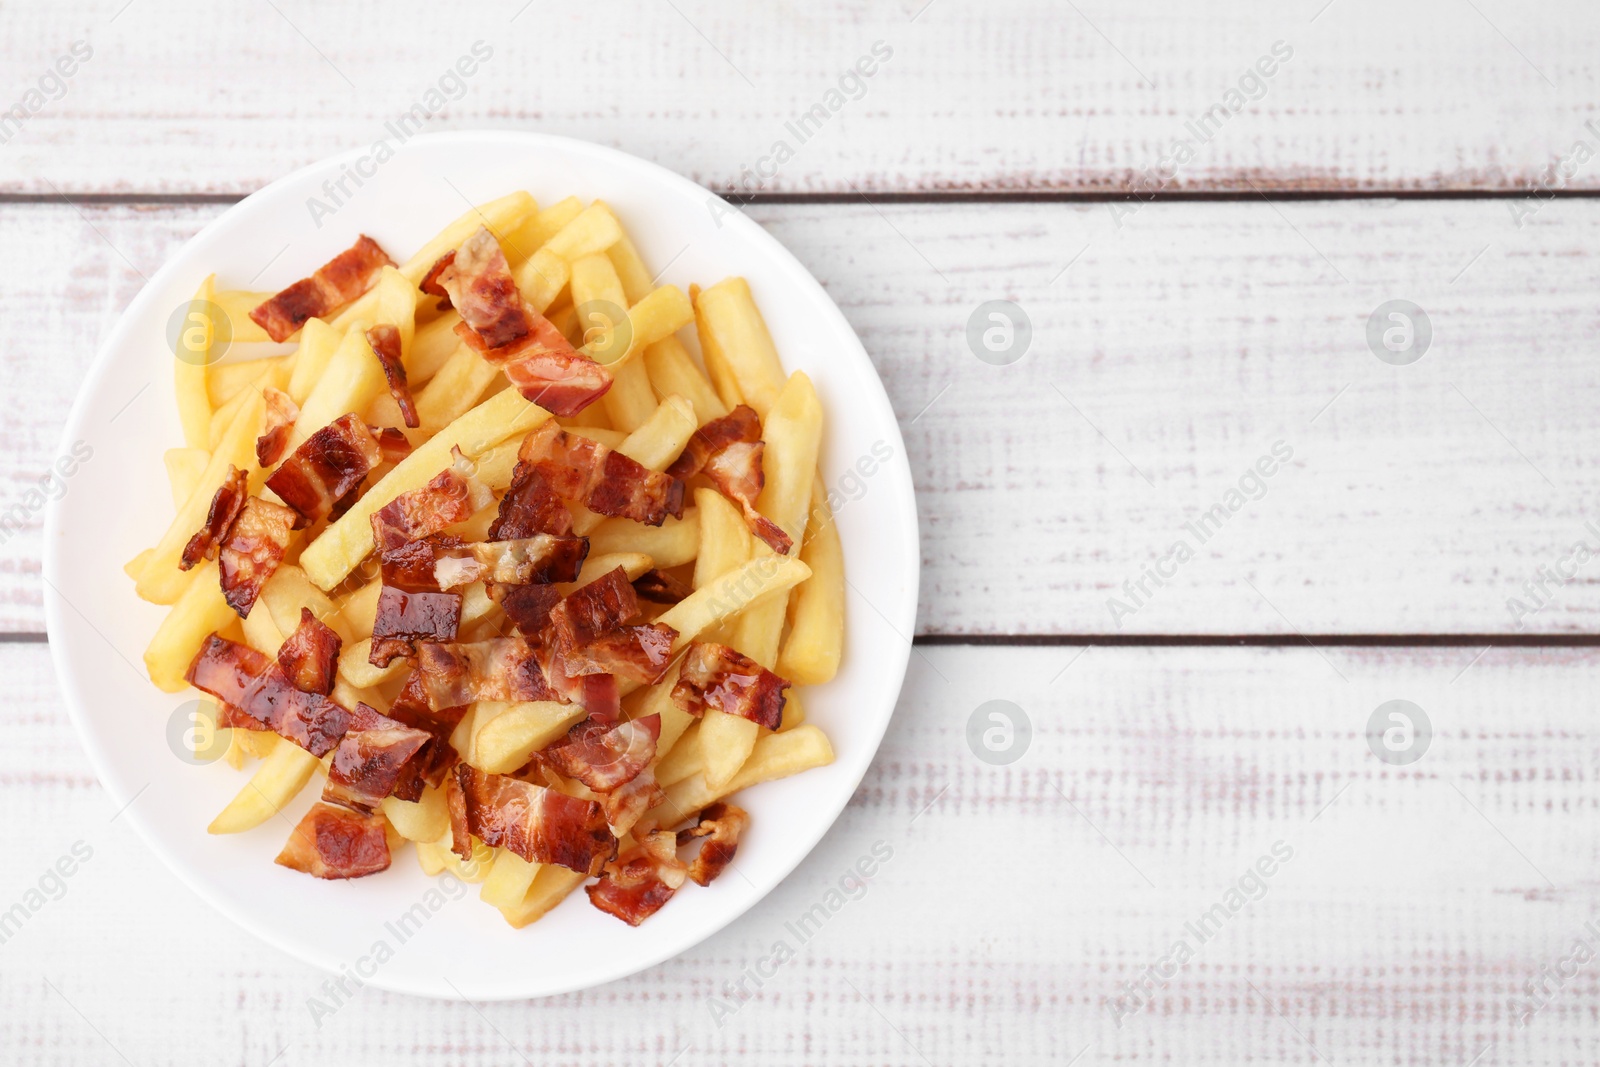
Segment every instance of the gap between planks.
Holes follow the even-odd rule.
[[[1600,188],[1532,189],[1518,187],[1497,189],[1332,188],[1239,190],[1168,190],[1142,193],[1134,190],[986,191],[936,190],[873,193],[807,192],[742,194],[726,191],[717,193],[724,200],[739,206],[852,204],[863,200],[877,204],[945,204],[1112,203],[1119,202],[1164,203],[1295,202],[1371,200],[1445,201],[1450,200],[1518,200],[1537,195],[1539,199],[1600,199]],[[58,203],[99,206],[132,205],[136,206],[234,204],[253,194],[219,193],[37,193],[0,192],[0,205],[52,205]]]

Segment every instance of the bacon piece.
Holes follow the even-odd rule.
[[[185,674],[188,682],[318,757],[333,749],[348,727],[352,713],[324,695],[299,691],[276,663],[262,653],[212,633],[206,640]]]
[[[667,624],[655,624],[622,627],[600,636],[563,656],[563,670],[573,675],[609,674],[644,684],[652,684],[660,680],[670,665],[672,645],[678,632]]]
[[[698,885],[707,886],[730,864],[736,852],[739,839],[749,822],[749,816],[743,809],[725,802],[718,802],[709,806],[702,812],[696,825],[677,832],[677,844],[681,847],[697,837],[707,837],[699,853],[689,867],[688,877]]]
[[[658,831],[647,835],[625,855],[605,866],[604,873],[598,882],[585,888],[591,901],[597,908],[635,927],[664,906],[686,879],[688,869],[676,856],[674,835],[667,831]]]
[[[421,425],[409,385],[401,351],[402,340],[398,327],[386,323],[370,327],[365,334],[366,340],[380,363],[390,392],[400,410],[405,426],[415,429]]]
[[[450,535],[439,534],[402,542],[387,548],[379,554],[380,572],[383,584],[408,591],[427,592],[441,591],[435,576],[435,569],[439,556],[443,553],[463,548],[466,544],[460,538]]]
[[[541,317],[532,336],[533,342],[502,362],[501,368],[510,383],[526,399],[559,417],[572,417],[603,397],[613,384],[613,376],[609,369],[573,349],[555,326]]]
[[[560,417],[573,416],[602,397],[612,385],[613,377],[607,368],[574,349],[558,329],[525,302],[522,309],[531,322],[531,331],[522,338],[500,347],[491,346],[465,322],[456,324],[455,333],[486,360],[499,366],[511,384],[527,399]]]
[[[575,725],[562,740],[547,747],[542,754],[561,773],[577,780],[596,792],[607,793],[616,790],[636,777],[654,759],[661,726],[659,713],[642,718],[613,725],[591,719]]]
[[[539,534],[532,537],[442,548],[435,553],[434,580],[439,588],[448,589],[478,581],[523,585],[575,581],[589,548],[587,538]]]
[[[380,815],[364,813],[318,801],[295,828],[275,863],[325,879],[344,879],[360,877],[380,872],[388,868],[391,860],[385,819]]]
[[[665,794],[657,782],[654,765],[647,765],[631,781],[611,792],[600,796],[611,832],[619,838],[629,832],[642,816],[650,809],[664,802]]]
[[[741,442],[727,446],[710,459],[704,472],[722,494],[740,506],[751,532],[765,543],[778,555],[787,555],[794,542],[784,530],[757,510],[755,504],[764,485],[762,462],[764,442],[748,443]]]
[[[488,540],[517,539],[543,533],[558,536],[568,535],[573,527],[572,515],[539,467],[519,460],[513,471],[512,481],[500,502],[497,517],[488,529]]]
[[[464,327],[475,334],[487,349],[500,349],[522,340],[533,332],[536,312],[527,304],[517,287],[502,249],[487,228],[480,226],[455,252],[450,263],[440,271],[436,281],[447,293],[452,304],[461,314]]]
[[[638,614],[638,601],[624,568],[619,566],[601,577],[584,585],[561,600],[551,611],[547,628],[546,645],[564,654],[569,653],[620,627]]]
[[[685,491],[681,480],[646,467],[636,461],[593,440],[568,433],[552,419],[527,435],[518,450],[519,470],[523,464],[536,467],[552,491],[569,502],[582,504],[598,514],[628,518],[648,525],[659,526],[668,515],[681,518]]]
[[[215,559],[221,542],[248,500],[248,478],[245,471],[230,466],[228,475],[213,497],[204,526],[190,538],[181,555],[179,565],[182,570],[189,570],[202,559]]]
[[[279,666],[295,687],[303,692],[327,695],[331,693],[335,682],[341,639],[336,632],[316,618],[309,608],[303,607],[298,628],[280,646],[277,656]]]
[[[389,717],[403,725],[428,732],[432,739],[420,758],[424,777],[430,784],[439,785],[445,772],[456,761],[456,755],[449,742],[450,735],[468,709],[463,705],[435,711],[429,708],[421,672],[413,670],[408,676],[400,692],[392,702],[388,712]]]
[[[387,667],[395,658],[415,656],[417,641],[453,641],[458,634],[462,603],[461,594],[445,592],[415,592],[394,588],[386,584],[380,590],[370,647],[369,662],[376,667]]]
[[[761,441],[761,426],[758,414],[750,406],[739,404],[727,415],[707,423],[696,430],[676,460],[667,469],[667,473],[685,480],[702,471],[713,456],[727,446],[741,442],[752,443]]]
[[[469,517],[492,500],[492,491],[472,476],[473,464],[458,449],[452,448],[453,463],[420,488],[400,494],[373,514],[370,520],[374,536],[374,544],[381,557],[410,541],[436,534],[448,527]]]
[[[763,667],[755,661],[724,645],[695,641],[683,659],[679,679],[670,694],[677,706],[692,715],[699,716],[709,708],[750,720],[775,731],[781,723],[784,693],[791,683]]]
[[[313,524],[330,514],[335,504],[357,489],[366,475],[384,460],[385,453],[377,436],[356,414],[345,415],[310,435],[266,481],[267,486],[300,515],[297,529]]]
[[[777,525],[758,512],[755,505],[764,486],[762,459],[764,451],[759,415],[747,405],[739,405],[730,413],[699,428],[666,473],[678,479],[685,479],[703,471],[724,496],[739,505],[753,533],[779,554],[788,554],[793,544],[791,537]]]
[[[632,583],[634,590],[639,598],[662,604],[676,604],[688,596],[693,591],[688,584],[661,569],[653,569],[646,572]]]
[[[362,295],[376,283],[383,267],[394,265],[377,243],[362,234],[355,244],[326,263],[311,276],[296,282],[273,296],[249,313],[249,317],[264,329],[275,342],[285,341],[311,318],[327,316]]]
[[[592,719],[612,723],[620,721],[620,689],[614,676],[607,674],[591,674],[585,675],[569,674],[564,668],[562,656],[548,648],[539,648],[536,653],[545,678],[558,701],[582,705]]]
[[[423,751],[433,740],[431,732],[406,726],[363,703],[356,706],[349,729],[335,749],[323,795],[323,800],[336,802],[360,811],[374,811],[385,797],[392,795],[402,800],[415,801],[421,796],[425,766]]]
[[[499,605],[519,632],[530,638],[537,638],[547,624],[550,611],[561,600],[561,593],[552,585],[511,585],[488,583],[485,588],[490,599]]]
[[[545,678],[533,647],[522,637],[508,637],[472,643],[443,643],[424,641],[417,644],[418,665],[429,707],[434,710],[472,703],[478,700],[514,701],[556,700],[558,695]]]
[[[443,311],[451,308],[452,302],[449,293],[439,282],[440,275],[453,264],[456,256],[456,250],[452,249],[436,260],[420,283],[419,288],[423,293],[441,298],[436,305],[436,310]]]
[[[220,580],[225,600],[242,618],[248,616],[261,590],[282,561],[297,517],[290,509],[257,497],[250,497],[233,522],[220,546],[219,557]]]
[[[369,432],[374,436],[379,448],[381,459],[386,462],[396,463],[409,455],[412,449],[411,443],[402,431],[393,427],[368,427]]]
[[[450,803],[465,831],[492,846],[506,848],[529,862],[556,864],[590,876],[598,874],[608,859],[615,855],[616,842],[607,827],[601,803],[581,799],[511,777],[486,773],[461,762],[447,782]],[[455,844],[459,848],[465,835],[456,833]]]
[[[292,428],[299,416],[299,409],[289,395],[271,386],[265,386],[262,391],[266,403],[264,432],[257,440],[255,449],[261,468],[271,467],[281,459],[288,445]]]

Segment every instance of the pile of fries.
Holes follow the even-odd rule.
[[[554,417],[567,433],[598,442],[655,472],[667,471],[699,429],[746,404],[760,417],[764,480],[754,510],[790,536],[789,552],[779,554],[750,532],[751,516],[700,476],[686,480],[687,509],[655,527],[573,506],[572,533],[588,537],[588,554],[576,581],[558,587],[564,595],[622,568],[630,581],[658,573],[677,584],[679,600],[646,605],[646,621],[671,626],[673,664],[656,684],[621,685],[623,720],[661,716],[652,768],[663,795],[617,844],[621,855],[654,832],[680,826],[744,788],[832,762],[830,742],[816,725],[805,723],[799,687],[827,682],[838,670],[842,646],[844,577],[841,547],[817,467],[823,420],[818,396],[805,373],[786,374],[747,282],[733,276],[703,290],[658,285],[609,206],[572,197],[542,208],[519,191],[468,211],[398,266],[385,266],[364,293],[298,328],[289,351],[243,359],[271,338],[250,316],[275,294],[220,289],[208,278],[195,296],[174,368],[183,444],[164,454],[175,514],[162,539],[125,566],[140,598],[170,608],[143,656],[151,681],[165,692],[197,695],[186,680],[201,648],[215,634],[274,658],[308,612],[337,635],[341,648],[329,699],[345,708],[390,709],[416,658],[375,666],[370,655],[382,580],[374,555],[373,514],[464,458],[498,498],[512,484],[523,437]],[[244,618],[225,598],[217,561],[181,568],[186,545],[205,526],[223,485],[242,471],[249,493],[276,504],[257,445],[272,427],[274,397],[285,395],[299,413],[288,432],[287,452],[345,415],[406,434],[410,453],[377,466],[330,517],[298,529]],[[461,339],[461,314],[423,290],[431,270],[483,226],[495,237],[524,299],[581,353],[607,368],[613,383],[600,399],[572,416],[555,417],[513,388],[498,365]],[[378,810],[393,848],[411,842],[423,870],[482,883],[481,896],[516,927],[535,921],[587,880],[587,874],[483,842],[455,839],[445,784],[431,783],[415,801],[385,796]],[[279,815],[315,779],[327,776],[333,753],[317,756],[271,729],[222,727],[197,738],[251,777],[208,827],[216,835],[270,829],[279,841],[293,821]],[[448,738],[458,760],[488,775],[512,775],[589,715],[579,702],[479,700],[468,706]],[[789,682],[778,730],[717,710],[692,711],[673,698],[685,652],[697,639],[726,645]],[[461,589],[460,640],[481,640],[513,632],[501,607],[477,581]],[[415,411],[403,413],[369,337],[393,326]],[[480,543],[498,511],[497,498],[446,532]],[[220,314],[232,340],[224,359],[215,358]],[[540,780],[583,798],[584,786],[549,775]]]

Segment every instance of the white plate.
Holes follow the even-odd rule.
[[[106,790],[160,857],[210,904],[264,940],[330,972],[356,972],[366,984],[412,994],[485,1000],[542,996],[590,987],[644,969],[689,948],[735,919],[783,879],[823,836],[856,789],[887,727],[904,676],[915,619],[919,558],[915,501],[899,428],[875,369],[843,315],[817,282],[772,236],[706,190],[656,165],[592,144],[542,135],[480,132],[416,137],[404,145],[317,226],[308,203],[349,168],[371,172],[367,148],[300,170],[245,199],[192,239],[133,301],[95,359],[71,413],[60,453],[93,448],[47,514],[43,573],[50,647],[75,726]],[[142,652],[165,610],[136,600],[121,565],[161,536],[172,515],[161,452],[181,444],[166,337],[169,315],[214,271],[220,286],[271,290],[299,279],[366,232],[400,260],[467,207],[524,188],[545,205],[568,195],[605,199],[622,219],[647,263],[682,288],[736,274],[747,277],[788,369],[803,369],[814,379],[828,415],[822,465],[827,484],[848,497],[838,514],[849,582],[845,665],[834,682],[806,692],[807,715],[829,733],[838,756],[835,764],[740,794],[753,819],[732,873],[705,889],[689,885],[638,929],[593,909],[581,891],[528,929],[514,930],[468,886],[458,899],[444,899],[407,848],[386,873],[347,882],[324,882],[273,864],[273,858],[312,798],[304,794],[286,816],[245,834],[212,838],[205,826],[246,780],[223,763],[187,764],[169,747],[168,726],[176,709],[196,694],[161,694],[143,675]],[[406,912],[426,916],[402,942],[396,931]]]

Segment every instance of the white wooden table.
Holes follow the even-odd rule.
[[[1566,562],[1600,512],[1600,158],[1600,73],[1600,8],[1478,0],[1109,3],[1105,0],[776,4],[760,15],[702,0],[566,5],[508,0],[469,13],[415,0],[337,9],[291,0],[228,4],[68,0],[0,10],[0,105],[28,116],[0,133],[0,510],[21,524],[0,532],[0,823],[7,828],[0,911],[23,899],[62,855],[93,853],[0,947],[0,1062],[24,1064],[896,1063],[1594,1063],[1600,1056],[1600,965],[1572,957],[1600,901],[1599,561]],[[518,1005],[441,1004],[366,990],[319,1028],[306,1007],[324,976],[251,940],[205,909],[114,817],[67,724],[41,632],[39,513],[27,503],[96,344],[149,273],[225,205],[294,167],[379,137],[481,39],[494,53],[427,127],[539,129],[614,144],[733,194],[811,268],[860,332],[900,413],[922,509],[923,599],[909,682],[882,751],[840,824],[782,888],[721,935],[662,967],[583,994]],[[841,874],[880,841],[893,859],[773,978],[732,989]],[[966,341],[969,316],[988,300],[1012,300],[1032,322],[1028,353],[1005,367],[978,360]],[[1021,759],[992,766],[967,746],[968,716],[992,699],[1024,708],[1034,732]],[[1393,698],[1425,709],[1433,741],[1416,763],[1385,762],[1368,747],[1368,717]],[[1377,359],[1366,332],[1375,308],[1403,298],[1425,309],[1433,341],[1409,366]],[[1257,491],[1247,472],[1277,445],[1293,453]],[[93,54],[28,96],[78,40]],[[786,124],[821,104],[827,115],[801,144]],[[878,45],[874,75],[830,89]],[[1226,515],[1202,540],[1186,531],[1219,504]]]

